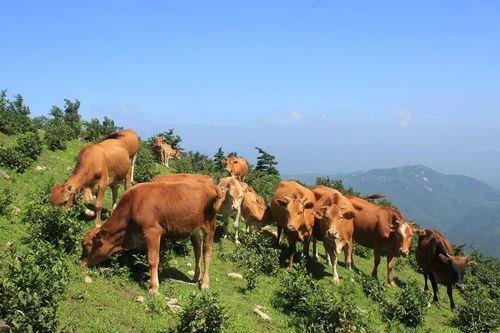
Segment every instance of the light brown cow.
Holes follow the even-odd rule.
[[[354,226],[353,221],[355,216],[352,205],[349,199],[344,196],[338,191],[328,187],[319,185],[312,190],[316,198],[315,215],[315,220],[313,230],[313,252],[315,257],[318,258],[316,243],[316,239],[323,242],[329,263],[332,265],[333,275],[333,280],[338,283],[339,279],[337,271],[337,256],[343,248],[345,255],[345,260],[348,268],[351,268]]]
[[[171,183],[145,183],[137,185],[125,192],[118,205],[108,220],[99,228],[95,228],[86,234],[82,243],[83,250],[81,260],[82,264],[96,265],[118,251],[139,248],[146,248],[151,275],[150,282],[151,286],[150,295],[157,295],[159,290],[158,269],[160,246],[160,241],[162,237],[176,240],[190,237],[195,255],[195,270],[194,281],[199,282],[202,290],[209,289],[209,271],[211,260],[212,245],[216,224],[216,215],[222,201],[222,195],[215,184],[192,181]],[[201,255],[203,251],[204,268],[203,278],[201,276]],[[204,236],[203,243],[200,235],[200,229]]]
[[[160,175],[156,177],[151,181],[154,182],[162,182],[167,183],[187,181],[196,181],[200,182],[213,183],[213,181],[211,177],[207,175],[199,174],[193,174],[181,173],[179,174],[166,174]]]
[[[75,196],[85,189],[92,189],[92,192],[97,193],[95,206],[96,224],[98,227],[101,223],[101,214],[102,204],[107,185],[111,187],[113,200],[113,210],[118,198],[118,191],[120,183],[124,182],[125,190],[131,186],[131,165],[128,152],[125,148],[123,144],[119,143],[114,139],[107,139],[100,143],[88,145],[79,151],[77,162],[72,175],[64,184],[55,184],[52,190],[51,199],[52,206],[60,205],[64,205],[68,208],[72,206]]]
[[[247,161],[243,158],[239,157],[233,157],[235,156],[231,157],[226,158],[226,171],[227,171],[232,175],[230,176],[234,176],[240,181],[244,181],[249,169]]]
[[[414,227],[412,223],[404,220],[402,214],[396,209],[389,207],[381,207],[355,196],[347,196],[353,205],[355,215],[354,222],[354,240],[358,243],[374,250],[374,265],[372,273],[372,277],[377,277],[378,266],[382,255],[387,256],[387,278],[389,284],[395,286],[392,270],[396,262],[396,258],[402,255],[408,255],[410,248],[412,237],[414,233],[420,234],[421,230]],[[380,195],[367,197],[367,199],[376,198],[380,197]]]
[[[105,139],[106,140],[114,139],[117,140],[124,145],[127,150],[129,154],[129,158],[131,162],[131,183],[134,183],[134,172],[135,164],[140,144],[138,135],[134,130],[130,129],[126,129],[117,131],[107,136]]]
[[[169,163],[170,159],[174,158],[176,159],[180,159],[180,152],[178,149],[174,149],[171,145],[167,143],[163,137],[160,136],[156,138],[156,146],[160,153],[161,159],[160,163],[165,166],[169,167]]]
[[[296,244],[297,240],[304,243],[304,254],[308,255],[309,244],[313,229],[314,223],[314,217],[313,208],[316,202],[313,192],[294,181],[281,181],[278,186],[271,200],[270,206],[273,219],[277,221],[277,245],[280,245],[280,237],[283,230],[285,231],[291,251],[288,265],[288,269],[293,268],[293,262],[296,251]]]
[[[235,243],[239,244],[238,230],[239,228],[239,221],[241,213],[241,207],[244,196],[244,189],[241,184],[236,177],[232,176],[230,177],[226,177],[221,179],[218,185],[219,189],[221,190],[225,197],[220,209],[220,212],[222,216],[222,220],[224,228],[224,238],[227,238],[228,231],[229,217],[233,218],[233,226],[235,230]]]
[[[464,289],[464,272],[467,267],[473,267],[477,265],[475,261],[471,261],[467,257],[454,255],[452,246],[442,233],[434,229],[425,229],[424,234],[420,235],[418,241],[418,246],[416,252],[417,263],[423,271],[425,283],[425,291],[429,290],[427,278],[430,278],[433,289],[433,302],[438,303],[438,283],[446,286],[450,302],[451,309],[455,309],[455,304],[453,298],[453,287],[460,289]]]
[[[247,226],[251,226],[259,230],[270,223],[271,219],[272,219],[270,207],[266,206],[264,199],[256,193],[254,189],[249,185],[242,182],[241,184],[244,190],[244,195],[241,207],[241,214]]]

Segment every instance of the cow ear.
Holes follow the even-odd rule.
[[[355,218],[355,213],[351,211],[348,211],[342,214],[343,218],[349,220]]]
[[[467,266],[470,267],[475,267],[477,266],[477,262],[473,260],[467,260]]]
[[[314,204],[311,202],[309,201],[305,203],[304,206],[305,209],[310,209],[314,207]]]
[[[440,260],[444,263],[448,263],[450,259],[447,255],[439,254],[438,256]]]
[[[415,228],[415,234],[419,236],[423,236],[427,233],[426,232],[424,229],[416,228]]]

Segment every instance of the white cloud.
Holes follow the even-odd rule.
[[[400,123],[399,121],[398,127],[402,129],[407,128],[408,128],[412,120],[412,116],[410,112],[406,111],[399,110],[395,112],[395,114],[399,119],[400,117]]]
[[[288,116],[295,120],[299,120],[302,119],[302,115],[297,111],[295,110],[291,110],[288,112]]]
[[[114,106],[117,110],[117,111],[125,113],[134,113],[138,112],[138,109],[136,105],[131,103],[121,102],[114,102]]]

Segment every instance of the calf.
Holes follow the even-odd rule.
[[[316,199],[316,204],[314,212],[315,220],[313,230],[313,252],[315,257],[318,257],[316,245],[316,239],[323,242],[329,263],[332,265],[333,273],[333,280],[338,283],[339,279],[337,271],[337,256],[343,248],[344,250],[346,263],[349,269],[351,268],[353,239],[353,235],[354,229],[353,220],[355,216],[352,205],[349,200],[338,191],[325,186],[317,186],[312,190]]]
[[[86,198],[92,197],[91,192],[85,189],[90,189],[97,194],[95,206],[96,224],[98,227],[101,223],[101,214],[102,204],[107,186],[111,186],[112,192],[113,210],[118,198],[118,191],[120,183],[124,183],[125,189],[129,188],[131,184],[131,165],[128,152],[123,144],[114,139],[107,139],[100,143],[86,146],[79,152],[77,162],[72,175],[64,184],[55,184],[52,190],[51,199],[52,205],[64,205],[68,208],[72,206],[75,196],[84,190]]]
[[[180,152],[179,150],[174,148],[169,144],[165,141],[163,137],[157,137],[156,140],[156,146],[160,153],[161,160],[161,164],[165,166],[169,167],[169,161],[173,158],[180,159]]]
[[[236,177],[232,176],[230,177],[222,178],[219,183],[218,187],[224,195],[225,197],[221,206],[220,211],[222,215],[222,220],[224,228],[224,238],[227,238],[228,231],[229,217],[233,218],[233,226],[235,230],[235,243],[239,244],[238,230],[239,228],[239,221],[241,213],[241,207],[244,196],[244,189],[241,184]]]
[[[438,303],[438,283],[446,286],[451,309],[455,309],[455,304],[453,298],[453,286],[463,290],[464,284],[464,274],[466,267],[476,266],[476,262],[468,259],[466,257],[453,255],[453,249],[451,244],[442,233],[434,229],[425,229],[425,234],[419,236],[416,254],[417,263],[423,272],[425,283],[425,290],[428,291],[428,283],[427,278],[430,278],[433,290],[433,301]]]
[[[313,208],[316,202],[314,195],[310,190],[293,181],[281,181],[275,193],[272,198],[270,206],[273,219],[277,221],[277,244],[279,247],[281,232],[285,231],[291,251],[288,265],[288,269],[293,268],[293,262],[296,251],[296,241],[304,242],[304,252],[307,256],[314,222]]]
[[[147,183],[139,184],[126,191],[110,218],[99,228],[95,228],[87,233],[82,243],[83,250],[81,260],[82,264],[96,265],[118,251],[146,247],[151,276],[150,281],[151,286],[150,295],[158,294],[159,285],[158,276],[158,267],[161,236],[167,239],[184,239],[190,237],[193,246],[195,257],[195,271],[194,280],[200,283],[200,289],[205,290],[209,288],[209,270],[211,259],[212,245],[216,223],[216,215],[222,201],[222,196],[215,184],[187,181],[174,183]],[[204,273],[201,279],[201,260],[203,246]],[[199,233],[200,229],[204,235],[203,244]]]
[[[354,241],[364,246],[374,250],[374,265],[372,273],[372,277],[377,277],[378,266],[382,255],[387,256],[387,278],[389,284],[395,286],[392,270],[396,262],[396,258],[402,255],[408,255],[410,248],[412,237],[414,233],[420,234],[424,231],[415,228],[410,222],[404,220],[402,214],[396,209],[389,207],[381,207],[355,196],[348,196],[353,206],[355,215],[354,222]],[[380,198],[380,195],[375,196]]]
[[[226,171],[228,171],[229,172],[231,176],[235,176],[239,181],[244,181],[245,177],[248,172],[248,165],[247,161],[243,158],[239,157],[233,157],[235,156],[231,157],[226,158]]]

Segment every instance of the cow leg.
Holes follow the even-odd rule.
[[[209,289],[209,270],[211,262],[212,245],[214,236],[215,228],[215,217],[211,224],[210,229],[205,230],[205,234],[203,247],[204,257],[204,272],[200,287],[201,290],[204,291]]]
[[[236,216],[233,222],[233,227],[235,231],[235,244],[238,245],[240,244],[238,236],[239,225],[239,221],[241,213],[241,209],[238,209],[236,215]]]
[[[277,236],[275,246],[279,248],[281,245],[280,241],[282,232],[283,232],[283,228],[279,226],[277,226]]]
[[[319,261],[319,254],[317,248],[317,240],[313,237],[312,241],[313,245],[313,258],[317,261]]]
[[[118,195],[119,185],[113,185],[111,186],[112,194],[112,212],[115,209],[117,204],[116,203],[118,199]]]
[[[334,245],[332,244],[326,244],[325,242],[325,249],[327,252],[329,256],[331,263],[333,274],[333,281],[335,282],[339,282],[339,278],[337,270],[337,257]]]
[[[125,190],[126,190],[132,186],[132,171],[133,173],[131,166],[128,171],[124,182],[124,186]]]
[[[131,170],[130,183],[133,184],[134,182],[134,173],[135,165],[137,157],[137,154],[136,154],[132,157],[131,166]]]
[[[201,271],[201,265],[202,243],[201,238],[199,232],[199,230],[192,235],[191,236],[191,242],[193,247],[195,258],[195,271],[193,279],[196,283],[200,281]]]
[[[428,277],[426,272],[423,273],[424,279],[424,291],[426,291],[427,293],[428,289]]]
[[[148,261],[150,269],[150,283],[151,287],[148,293],[152,296],[157,296],[159,293],[158,266],[159,262],[160,242],[160,233],[156,230],[148,230],[145,234],[146,241],[148,250]]]
[[[311,239],[310,237],[306,239],[305,239],[303,243],[303,257],[307,259],[309,258],[309,248]]]
[[[450,306],[452,310],[455,310],[455,305],[453,297],[453,289],[452,284],[448,284],[447,287],[447,292],[450,302]]]
[[[429,276],[433,290],[433,301],[434,303],[438,303],[438,289],[437,282],[433,274],[431,273],[430,272]]]
[[[379,263],[380,265],[381,256],[379,251],[378,250],[374,250],[374,266],[371,275],[373,276],[371,277],[377,278],[377,274]]]
[[[392,273],[392,270],[396,262],[396,257],[391,256],[387,256],[387,275],[388,283],[392,286],[396,286]]]
[[[230,215],[225,212],[222,213],[223,230],[223,234],[224,234],[223,238],[227,240],[228,232],[229,216]]]
[[[103,203],[106,188],[106,184],[99,184],[98,187],[96,201],[95,205],[96,221],[96,226],[99,227],[101,226],[101,219],[102,201]]]
[[[352,243],[348,243],[344,245],[345,261],[348,269],[351,269],[352,267]]]
[[[325,243],[324,241],[323,243],[325,252],[327,263],[327,264],[331,266],[332,262],[331,261],[331,257],[329,253],[329,251],[326,244]]]
[[[165,166],[168,167],[169,167],[169,164],[170,156],[166,156],[165,159]]]
[[[287,234],[288,241],[291,253],[290,254],[289,261],[287,269],[290,270],[293,268],[293,264],[294,258],[296,251],[296,240],[294,236],[292,235]]]

